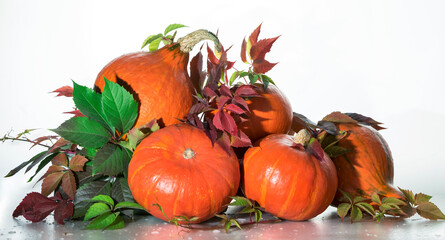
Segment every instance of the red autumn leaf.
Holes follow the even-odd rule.
[[[71,142],[68,141],[62,138],[58,138],[60,139],[58,140],[57,141],[49,150],[50,153],[57,149],[58,148],[65,146],[71,143]]]
[[[260,24],[251,34],[249,38],[250,41],[252,46],[257,43],[259,34],[260,34],[260,32],[262,24]]]
[[[68,167],[68,159],[65,153],[60,153],[54,157],[51,161],[53,165],[60,166]]]
[[[236,96],[232,99],[232,103],[242,108],[243,108],[248,112],[250,111],[248,107],[248,105],[246,101],[242,98],[238,96]]]
[[[212,51],[208,45],[207,46],[207,52],[209,61],[214,65],[217,65],[220,61],[215,55],[213,49]]]
[[[244,63],[248,63],[246,54],[247,48],[246,50],[247,44],[247,43],[244,37],[241,47],[241,59]]]
[[[269,52],[273,44],[279,37],[278,35],[278,37],[266,39],[263,39],[259,41],[251,47],[250,54],[253,61],[260,59],[264,59],[266,54]]]
[[[55,209],[57,204],[56,201],[50,199],[37,192],[32,192],[27,195],[16,208],[13,213],[13,217],[17,217],[22,215],[28,220],[34,222],[39,222],[45,218]],[[39,207],[40,204],[41,210]]]
[[[42,187],[41,192],[42,195],[47,196],[51,193],[57,188],[61,181],[64,174],[64,172],[59,171],[57,172],[52,173],[45,177],[42,183]]]
[[[77,109],[75,109],[75,110],[67,112],[63,112],[66,114],[71,114],[75,115],[72,117],[84,117],[86,116]]]
[[[58,203],[56,208],[54,212],[54,219],[60,224],[64,225],[64,219],[66,219],[72,216],[74,211],[74,205],[72,201],[62,201]]]
[[[230,90],[227,86],[222,84],[220,87],[220,89],[219,89],[222,96],[232,97],[233,96]]]
[[[246,111],[241,108],[240,107],[236,105],[231,103],[232,104],[227,104],[225,107],[226,110],[232,112],[236,114],[242,114],[246,112]]]
[[[231,139],[231,145],[234,147],[247,147],[252,146],[251,140],[249,138],[245,133],[240,130],[239,130],[237,135],[233,136],[232,134]]]
[[[357,123],[357,121],[353,119],[349,116],[338,111],[336,111],[329,114],[322,119],[322,121],[325,121],[337,123]]]
[[[51,165],[48,169],[46,173],[36,182],[38,182],[43,179],[47,177],[49,175],[56,172],[60,172],[66,170],[63,166]]]
[[[273,68],[277,63],[271,63],[268,61],[264,59],[257,59],[252,63],[253,69],[254,72],[257,73],[263,74],[267,72]]]
[[[324,159],[325,153],[321,145],[317,140],[314,140],[310,142],[310,143],[307,147],[307,151],[313,155],[315,157],[320,160]]]
[[[72,158],[69,163],[69,168],[73,171],[80,172],[78,171],[83,171],[84,166],[88,159],[81,155],[78,154],[73,157]]]
[[[205,79],[205,73],[202,69],[203,63],[203,57],[201,52],[202,51],[198,52],[196,56],[194,56],[190,62],[190,78],[196,91],[201,94],[201,89],[204,81]]]
[[[68,97],[72,97],[73,89],[71,86],[65,86],[61,87],[51,92],[54,93],[58,93],[57,97],[62,96]]]
[[[224,108],[226,106],[224,105],[231,101],[231,98],[227,96],[223,96],[219,98],[217,102],[218,106],[219,111],[220,110]]]
[[[204,89],[204,92],[207,97],[213,97],[217,96],[217,93],[209,87],[207,85]]]
[[[213,123],[214,123],[215,127],[221,130],[228,132],[229,134],[233,135],[237,134],[237,130],[238,130],[235,120],[233,118],[228,112],[224,111],[217,111],[219,112],[215,115]],[[216,122],[215,120],[216,118]]]
[[[62,177],[62,182],[61,187],[62,185],[62,190],[72,199],[74,199],[76,191],[76,182],[75,177],[72,171],[65,171]]]
[[[244,85],[242,85],[236,89],[234,95],[242,97],[250,97],[257,96],[259,95],[255,89],[255,87],[254,85],[246,84]]]
[[[59,137],[57,136],[42,136],[44,137],[40,137],[33,140],[34,144],[30,147],[30,149],[39,144],[43,142],[44,141],[53,139],[57,139]]]

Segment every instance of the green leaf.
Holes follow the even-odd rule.
[[[324,151],[330,156],[328,157],[334,158],[345,154],[352,151],[346,148],[335,145],[332,145],[324,149]]]
[[[372,216],[375,216],[376,214],[373,207],[368,203],[364,202],[361,202],[354,204],[361,209],[365,211]]]
[[[111,197],[115,199],[116,201],[121,202],[135,202],[130,189],[129,188],[127,179],[123,177],[121,177],[116,179],[111,188]]]
[[[102,109],[102,104],[101,106],[102,98],[101,94],[95,92],[93,89],[82,86],[73,81],[74,88],[73,89],[73,100],[77,108],[86,116],[91,119],[96,121],[106,128],[111,132],[114,133],[114,128],[111,127]]]
[[[410,204],[414,205],[416,204],[415,201],[415,197],[412,191],[410,190],[406,190],[399,187],[398,188],[404,195],[407,200]]]
[[[388,204],[383,203],[383,204],[380,205],[379,208],[382,212],[389,211],[387,210],[392,210],[393,208],[394,207]]]
[[[361,196],[357,196],[353,198],[353,202],[354,204],[357,203],[362,202],[368,200],[367,198]]]
[[[95,181],[86,183],[82,185],[77,189],[76,194],[74,201],[74,213],[72,218],[80,218],[84,216],[88,209],[93,203],[89,200],[98,195],[104,194],[109,195],[110,193],[110,183],[106,181],[101,181],[97,180]]]
[[[108,131],[97,122],[85,117],[74,117],[69,119],[63,123],[56,129],[52,130],[58,134],[65,139],[75,144],[86,147],[94,148],[98,148],[102,146],[108,142],[112,138]]]
[[[416,209],[418,214],[424,218],[432,220],[445,219],[445,215],[442,212],[436,205],[431,202],[424,202],[420,204],[419,204]]]
[[[97,173],[102,173],[109,176],[116,176],[124,171],[123,160],[123,152],[121,147],[117,145],[113,144],[108,144],[99,149],[93,161],[93,175]]]
[[[170,32],[177,29],[185,27],[187,27],[187,26],[180,24],[171,24],[168,26],[167,27],[164,32],[164,35],[166,35]]]
[[[118,215],[112,224],[111,224],[107,227],[104,229],[108,230],[112,230],[121,229],[125,227],[125,224],[123,218],[122,219],[121,215]]]
[[[145,210],[142,206],[134,202],[122,202],[118,203],[115,207],[115,209],[128,208],[134,209]]]
[[[159,38],[158,38],[152,41],[149,45],[149,51],[154,51],[158,50],[160,43],[161,42],[163,38],[161,37]]]
[[[238,71],[234,71],[236,72],[233,72],[229,80],[229,86],[231,86],[236,79],[240,74],[240,72]]]
[[[191,217],[191,218],[187,220],[190,222],[194,222],[198,220],[200,218],[198,217]]]
[[[356,206],[352,206],[351,214],[350,218],[351,216],[351,222],[356,222],[361,220],[363,216],[363,214],[361,210]]]
[[[380,197],[375,191],[371,196],[371,200],[374,202],[378,204],[382,204]]]
[[[351,204],[349,203],[342,203],[338,205],[337,209],[337,213],[340,218],[341,216],[341,221],[343,221],[344,217],[346,217],[351,207]]]
[[[85,215],[84,220],[85,221],[86,221],[98,216],[111,211],[110,206],[104,203],[100,202],[96,203],[94,203],[94,204],[90,206]]]
[[[258,209],[255,209],[255,218],[257,223],[259,223],[261,221],[262,217],[262,211]]]
[[[10,171],[7,175],[3,176],[6,178],[6,177],[10,177],[14,175],[19,171],[25,167],[29,164],[30,164],[36,161],[39,161],[45,157],[48,152],[49,151],[44,151],[37,154],[27,161],[26,161],[22,163],[18,166]]]
[[[138,105],[137,101],[133,98],[132,94],[125,90],[123,87],[116,83],[109,81],[105,78],[105,86],[102,95],[102,107],[106,117],[107,117],[109,123],[114,127],[122,134],[127,133],[131,128],[133,126],[138,115]]]
[[[262,76],[262,79],[267,81],[273,84],[274,85],[276,85],[272,79],[268,76],[264,74],[260,75]]]
[[[425,202],[429,202],[432,197],[432,196],[427,195],[422,193],[417,193],[414,198],[415,200],[415,204],[417,205],[421,204]]]
[[[161,38],[161,40],[163,36],[160,32],[159,34],[153,35],[151,35],[145,39],[142,45],[141,49],[142,49],[146,46],[148,45],[155,40]]]
[[[248,199],[243,197],[235,196],[236,197],[231,197],[234,201],[231,202],[230,205],[235,206],[253,206],[251,201]]]
[[[112,208],[114,207],[114,201],[110,196],[106,195],[101,194],[103,195],[98,195],[94,197],[89,201],[94,202],[101,202],[107,204]]]
[[[28,179],[28,183],[29,181],[30,183],[37,174],[39,172],[57,155],[60,153],[58,152],[54,153],[53,153],[45,158],[45,159],[42,160],[36,170],[33,176],[31,176],[29,180]]]
[[[242,229],[239,223],[236,219],[230,219],[231,224],[232,223],[240,229]]]
[[[383,203],[392,205],[401,206],[406,205],[407,203],[399,199],[391,197],[384,197],[382,200]]]
[[[86,229],[104,229],[112,224],[113,224],[117,217],[120,213],[118,212],[115,213],[107,212],[99,216],[90,222],[86,227]]]
[[[224,227],[226,231],[227,232],[228,232],[231,226],[232,222],[231,221],[227,221],[224,223]]]
[[[351,203],[354,201],[352,200],[353,198],[351,194],[344,191],[340,189],[338,190],[342,193],[342,197],[347,201]]]
[[[248,75],[250,83],[251,84],[253,84],[257,82],[258,78],[258,76],[256,74],[250,73]]]
[[[251,206],[247,206],[245,207],[240,211],[238,212],[243,213],[251,213],[255,212],[256,208],[250,207]]]

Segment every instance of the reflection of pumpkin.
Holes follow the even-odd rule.
[[[321,148],[316,140],[312,138],[311,147],[318,144],[319,150],[318,155],[310,153],[301,145],[294,142],[293,137],[285,134],[272,134],[260,140],[258,146],[251,148],[246,152],[244,160],[244,189],[246,197],[257,201],[261,207],[264,207],[266,211],[278,217],[290,220],[306,220],[314,217],[323,212],[329,205],[333,199],[337,188],[337,177],[335,167],[330,159]]]
[[[187,67],[189,56],[188,52],[196,42],[190,43],[187,39],[194,37],[199,40],[210,39],[217,42],[217,38],[212,34],[204,30],[198,30],[179,40],[180,43],[173,43],[153,52],[139,52],[127,54],[117,58],[104,67],[98,75],[95,84],[95,89],[102,91],[105,84],[104,77],[113,82],[117,82],[131,92],[140,103],[139,116],[136,123],[136,127],[149,122],[155,118],[163,125],[169,125],[177,123],[187,115],[193,103],[194,86],[191,81],[187,71]]]
[[[247,102],[250,112],[247,113],[248,119],[237,126],[250,138],[252,142],[273,133],[287,133],[290,129],[292,122],[292,108],[287,98],[278,88],[271,84],[270,84],[265,91],[263,85],[257,84],[257,91],[260,96],[250,98]]]
[[[335,123],[340,131],[349,131],[349,135],[345,138],[339,141],[338,146],[351,150],[344,155],[333,158],[334,163],[336,167],[338,175],[338,189],[356,196],[361,196],[370,197],[375,191],[385,197],[392,197],[404,199],[402,193],[397,190],[392,186],[394,170],[393,161],[389,147],[381,135],[374,129],[354,123]],[[339,205],[342,194],[341,192],[337,192],[333,205]]]
[[[155,132],[144,139],[135,150],[133,157],[129,165],[128,178],[129,186],[135,200],[154,216],[163,220],[167,220],[155,204],[159,204],[169,219],[176,216],[199,217],[198,222],[205,221],[223,210],[230,201],[229,196],[235,196],[239,185],[240,176],[238,159],[231,149],[229,153],[216,143],[214,145],[202,130],[185,124],[167,126]]]

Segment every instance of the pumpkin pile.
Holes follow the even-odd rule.
[[[382,129],[379,122],[359,114],[334,112],[316,123],[293,111],[290,102],[266,73],[276,66],[264,58],[278,38],[258,39],[261,24],[241,44],[241,61],[248,65],[248,70],[234,70],[235,62],[227,60],[227,52],[216,35],[206,30],[197,30],[175,41],[176,33],[168,34],[184,25],[172,24],[162,33],[149,36],[142,46],[149,46],[149,51],[142,51],[123,55],[113,60],[100,71],[92,89],[74,83],[74,88],[66,86],[55,91],[60,95],[72,97],[76,106],[75,116],[53,130],[59,136],[46,136],[29,142],[49,148],[13,170],[6,176],[10,177],[28,165],[27,171],[39,164],[34,176],[48,164],[52,164],[42,178],[42,192],[27,195],[14,212],[14,217],[22,215],[30,221],[40,221],[53,211],[58,222],[62,224],[67,218],[88,220],[87,229],[116,229],[124,226],[124,219],[137,213],[148,213],[162,220],[183,226],[202,222],[217,216],[226,230],[233,226],[241,227],[235,218],[223,214],[229,205],[241,207],[240,213],[255,214],[255,222],[262,222],[262,212],[267,212],[279,219],[302,221],[313,218],[326,210],[330,205],[335,207],[342,220],[350,211],[351,221],[359,221],[365,213],[378,220],[387,215],[402,217],[411,216],[416,212],[429,219],[445,219],[443,214],[430,200],[430,196],[396,188],[392,185],[394,172],[393,160],[387,143],[377,131]],[[214,48],[204,44],[190,61],[189,54],[194,46],[204,40],[212,40]],[[58,139],[52,146],[42,144],[53,139]],[[205,49],[207,54],[205,72],[203,66]],[[54,192],[55,197],[47,197]]]

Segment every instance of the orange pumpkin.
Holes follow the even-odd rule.
[[[239,186],[240,176],[238,159],[232,149],[228,152],[217,143],[213,144],[204,132],[199,129],[186,124],[178,124],[163,128],[146,137],[135,150],[128,171],[128,180],[129,186],[135,200],[154,216],[164,220],[168,220],[155,204],[159,204],[169,219],[179,216],[198,217],[197,223],[207,220],[223,210],[231,200],[228,196],[235,196]]]
[[[292,124],[292,110],[291,105],[285,95],[274,85],[269,85],[265,91],[262,84],[256,84],[259,96],[250,98],[247,102],[250,112],[247,112],[248,120],[240,123],[238,126],[250,139],[253,142],[270,134],[288,133]]]
[[[329,206],[333,199],[337,189],[337,176],[335,167],[330,158],[326,155],[317,141],[313,137],[310,143],[306,148],[302,145],[296,142],[292,136],[285,134],[272,134],[260,140],[258,146],[251,148],[246,152],[244,160],[244,191],[247,198],[255,200],[268,212],[283,219],[300,221],[312,218],[323,212]],[[307,130],[301,130],[297,136],[302,132]]]
[[[166,126],[177,123],[186,116],[194,102],[194,85],[190,79],[187,71],[187,67],[189,58],[189,52],[195,44],[201,40],[210,39],[219,45],[218,38],[206,30],[198,30],[173,43],[153,52],[139,52],[127,54],[119,57],[115,59],[105,66],[99,73],[95,82],[95,90],[102,91],[105,84],[104,77],[109,80],[120,84],[133,94],[140,104],[139,109],[139,115],[135,125],[136,127],[147,123],[156,118],[162,126]]]
[[[337,128],[341,131],[349,131],[347,137],[339,141],[337,145],[351,151],[332,159],[336,167],[338,175],[338,189],[356,196],[370,197],[375,191],[385,197],[392,197],[404,199],[403,194],[393,187],[394,168],[392,156],[388,145],[381,135],[375,130],[369,127],[363,126],[356,123],[336,123]],[[342,194],[339,190],[333,203],[334,206],[338,205],[341,201]]]

